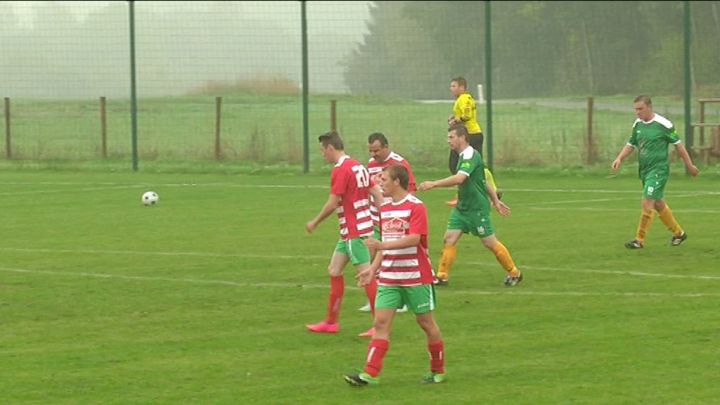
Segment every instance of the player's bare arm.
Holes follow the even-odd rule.
[[[373,260],[370,266],[365,269],[358,272],[355,276],[357,283],[358,287],[364,287],[370,284],[372,280],[376,275],[381,265],[382,261],[382,255],[377,254]],[[370,239],[366,239],[366,241]]]
[[[421,235],[417,234],[412,234],[403,237],[399,239],[391,241],[385,241],[381,242],[371,238],[365,240],[365,244],[369,247],[373,247],[378,250],[382,250],[401,249],[409,247],[418,245],[421,239]],[[372,246],[367,242],[371,240],[375,242],[370,242],[375,246]]]
[[[306,231],[311,234],[319,224],[334,212],[340,203],[341,197],[334,194],[330,194],[327,201],[315,218],[314,218],[305,225]]]
[[[616,158],[612,163],[611,167],[613,171],[617,171],[620,167],[624,159],[628,157],[634,151],[634,147],[633,147],[629,145],[625,145]]]
[[[456,174],[443,179],[432,181],[427,181],[423,182],[419,185],[418,190],[422,191],[426,191],[438,187],[450,187],[460,185],[469,177],[459,172]]]
[[[503,216],[508,216],[511,212],[510,208],[498,198],[496,190],[489,184],[486,183],[485,187],[493,207],[495,207],[498,213]]]
[[[675,146],[679,157],[682,159],[686,167],[688,173],[693,176],[697,176],[699,174],[699,170],[694,164],[686,149],[682,143],[677,143]]]
[[[379,183],[376,183],[375,185],[369,188],[369,193],[371,194],[373,203],[377,208],[379,212],[380,210],[384,200],[382,189]]]

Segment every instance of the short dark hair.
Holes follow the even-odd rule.
[[[459,85],[467,89],[467,82],[465,78],[460,76],[457,77],[452,79],[451,82],[457,82],[458,84]]]
[[[389,175],[392,180],[399,180],[400,186],[405,190],[407,190],[409,185],[409,174],[407,169],[403,165],[397,164],[391,164],[384,169]]]
[[[638,102],[642,102],[646,105],[648,106],[652,106],[652,102],[650,96],[646,95],[639,95],[634,99],[634,103]]]
[[[385,147],[389,145],[389,143],[386,137],[383,133],[377,132],[370,134],[368,138],[368,144],[373,144],[376,140],[380,142],[381,146]]]
[[[344,150],[344,147],[342,139],[339,134],[335,131],[330,131],[318,137],[319,142],[326,148],[329,145],[333,146],[337,150]]]
[[[454,124],[448,128],[448,132],[456,131],[454,132],[460,137],[464,137],[465,139],[469,141],[469,135],[468,131],[466,127],[463,123],[458,123]]]

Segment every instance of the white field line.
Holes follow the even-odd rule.
[[[618,201],[637,200],[641,200],[641,192],[636,193],[638,198],[630,197],[587,199],[561,200],[561,201],[536,202],[531,205],[523,204],[523,206],[529,206],[531,207],[541,205],[550,205],[569,204],[582,203],[605,202]],[[711,196],[716,194],[720,195],[720,193],[710,192],[697,192],[693,193],[688,193],[671,195],[673,199],[682,198],[690,198],[706,196]]]
[[[720,276],[708,275],[686,274],[676,274],[654,273],[634,271],[614,270],[580,269],[536,266],[522,265],[521,268],[534,271],[547,272],[559,272],[582,273],[595,274],[616,275],[642,277],[649,277],[673,279],[712,280],[720,280]],[[498,266],[497,263],[479,262],[469,262],[467,264],[487,267]]]
[[[151,251],[138,251],[75,249],[55,249],[0,247],[0,251],[9,251],[33,253],[87,254],[109,255],[150,256],[161,256],[180,257],[187,256],[217,258],[229,258],[298,260],[306,259],[319,260],[328,260],[329,256],[311,255],[283,255],[241,254],[230,254],[195,252],[173,252]],[[676,279],[709,280],[720,280],[720,276],[688,274],[684,275],[615,270],[581,269],[573,269],[524,265],[520,266],[525,269],[547,272],[565,272],[599,274]],[[471,262],[467,265],[487,267],[498,266],[495,262]]]
[[[610,208],[588,207],[538,207],[528,206],[530,207],[525,207],[526,209],[542,211],[579,211],[602,212],[639,212],[640,208]],[[720,210],[694,209],[677,209],[673,208],[673,213],[681,213],[685,214],[689,213],[706,214],[720,214]]]
[[[81,192],[96,191],[105,190],[126,189],[130,189],[135,188],[138,186],[124,185],[126,186],[116,185],[118,186],[90,187],[84,187],[79,189],[43,190],[20,191],[6,192],[0,192],[0,196],[24,195],[39,194],[61,193],[66,192]]]
[[[77,254],[121,255],[138,256],[160,256],[181,257],[185,256],[198,257],[221,258],[236,258],[259,259],[285,259],[289,260],[310,259],[325,259],[329,260],[329,256],[311,255],[266,255],[244,254],[230,254],[186,251],[186,252],[142,251],[114,250],[71,249],[59,249],[27,248],[0,247],[0,251],[9,251],[35,253],[54,253]]]
[[[83,183],[61,182],[0,182],[0,186],[36,186],[40,185],[45,186],[85,186],[102,187],[98,189],[117,187],[122,188],[161,187],[215,187],[238,188],[258,188],[263,189],[271,188],[307,189],[305,188],[318,189],[328,189],[329,185],[284,185],[262,184],[245,184],[216,182],[208,183],[153,183],[153,182],[129,184],[125,183]],[[66,189],[61,190],[37,191],[40,192],[52,192],[69,191]]]
[[[236,287],[267,288],[279,288],[328,289],[327,285],[289,283],[254,283],[223,280],[184,278],[133,276],[84,272],[70,272],[8,268],[0,267],[0,272],[7,272],[56,276],[106,279],[113,280],[142,281],[155,281],[192,284],[221,285]],[[566,291],[523,291],[518,288],[508,289],[504,288],[496,291],[478,290],[467,290],[447,289],[443,290],[443,294],[476,295],[487,296],[512,295],[535,296],[583,297],[616,297],[685,298],[720,297],[720,293],[661,293],[639,292],[588,292]],[[349,289],[359,290],[359,288],[351,286],[345,286]]]

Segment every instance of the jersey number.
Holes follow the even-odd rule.
[[[367,170],[364,166],[360,165],[355,165],[351,169],[355,174],[358,188],[363,188],[369,186],[369,174]]]

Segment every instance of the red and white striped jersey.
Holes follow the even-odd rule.
[[[362,164],[346,155],[343,155],[333,169],[331,176],[331,193],[341,197],[341,201],[336,210],[338,216],[340,228],[340,235],[343,241],[360,237],[371,236],[373,232],[369,206],[369,194],[370,178],[367,170]]]
[[[382,207],[381,214],[381,229],[383,242],[397,240],[409,235],[416,234],[421,235],[420,241],[418,245],[401,249],[387,250],[382,250],[382,259],[378,279],[378,284],[388,286],[416,286],[424,284],[433,284],[434,275],[429,258],[427,235],[428,235],[428,225],[427,212],[423,202],[413,195],[408,194],[404,199],[398,202],[385,203]]]
[[[416,192],[416,182],[409,162],[400,155],[392,151],[384,162],[379,162],[372,158],[368,162],[367,168],[371,178],[380,173],[387,167],[393,164],[398,164],[402,165],[407,169],[409,176],[408,191],[412,193]],[[370,206],[371,214],[374,225],[379,227],[379,219],[377,207],[371,203]],[[385,197],[383,203],[392,201],[390,197]],[[372,195],[371,200],[372,202],[373,196]]]

